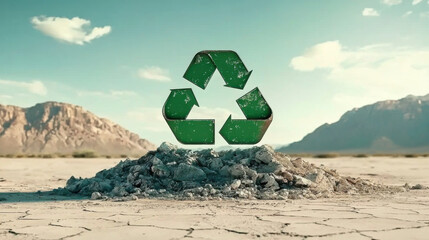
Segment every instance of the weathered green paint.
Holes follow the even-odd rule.
[[[178,141],[184,144],[214,144],[214,120],[186,120],[186,119],[194,105],[199,106],[192,89],[188,88],[186,89],[172,89],[169,96],[166,101],[163,108],[163,114],[170,128]]]
[[[166,101],[164,106],[164,110],[166,118],[171,119],[186,119],[191,110],[194,105],[199,106],[195,96],[191,88],[187,88],[185,89],[172,89]]]
[[[237,103],[247,119],[232,119],[230,116],[219,132],[226,141],[230,144],[256,144],[261,140],[272,121],[272,111],[268,104],[257,87],[255,88],[238,99],[237,98]]]
[[[215,128],[215,120],[168,120],[167,122],[174,134],[177,140],[183,144],[214,144],[215,140],[214,132]]]
[[[222,127],[219,133],[229,144],[257,144],[262,138],[271,122],[271,118],[264,120],[255,120],[235,119],[231,119],[231,115]]]
[[[271,116],[272,112],[271,109],[258,88],[257,87],[252,90],[243,96],[236,100],[237,103],[247,119],[267,119]]]
[[[227,87],[242,89],[244,88],[252,71],[248,71],[244,64],[236,52],[232,51],[201,51],[195,55],[183,77],[203,89],[205,89],[209,82],[214,72],[217,68],[225,82]]]
[[[214,134],[215,124],[215,120],[211,119],[195,120],[188,120],[186,119],[194,105],[199,106],[192,89],[187,88],[185,89],[172,89],[163,107],[163,114],[170,128],[178,141],[184,144],[214,144],[215,140]],[[262,95],[258,88],[254,88],[236,101],[242,111],[247,119],[234,119],[230,116],[219,132],[226,141],[230,144],[256,144],[262,139],[273,118],[272,110]],[[251,73],[247,69],[235,51],[202,51],[196,54],[183,77],[204,90],[209,82],[215,70],[218,69],[225,82],[227,87],[242,89],[244,88]]]

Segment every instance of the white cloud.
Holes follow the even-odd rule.
[[[378,11],[374,10],[376,9],[370,8],[364,8],[362,12],[362,16],[379,16],[379,15]]]
[[[402,17],[407,17],[413,13],[412,11],[408,11],[402,15],[404,16]]]
[[[147,67],[138,70],[138,76],[141,78],[145,79],[158,81],[162,82],[166,82],[171,81],[171,79],[169,75],[169,71],[156,66],[150,66],[152,67]]]
[[[296,70],[303,71],[310,71],[318,69],[324,69],[328,71],[326,77],[329,80],[337,83],[339,87],[344,86],[350,87],[358,95],[345,97],[344,95],[338,95],[333,99],[339,102],[350,101],[354,99],[359,100],[359,103],[370,100],[393,99],[403,97],[409,94],[420,95],[427,95],[429,87],[429,49],[418,49],[403,47],[397,47],[387,44],[371,45],[353,49],[342,47],[339,42],[332,55],[329,57],[326,51],[313,51],[311,57],[305,54],[302,56],[307,60],[302,64],[305,66],[296,66],[292,65]],[[326,57],[332,63],[328,66],[317,63],[316,60],[323,62]],[[315,46],[322,46],[327,43],[322,43]],[[336,60],[331,56],[335,56]]]
[[[412,3],[412,5],[416,5],[422,2],[424,0],[413,0]]]
[[[4,86],[2,88],[6,87],[10,87],[14,88],[23,89],[31,93],[39,95],[47,95],[47,89],[45,85],[40,81],[34,80],[36,81],[28,82],[21,82],[8,80],[4,80],[0,79],[0,85]]]
[[[342,62],[343,58],[342,47],[338,41],[330,41],[321,43],[314,46],[309,49],[301,56],[296,57],[291,60],[291,66],[295,69],[301,71],[312,71],[318,68],[332,68],[336,66]]]
[[[382,3],[386,5],[392,6],[393,5],[397,5],[402,3],[402,0],[382,0]]]
[[[101,37],[111,32],[111,26],[98,27],[90,28],[91,21],[77,17],[71,18],[71,19],[59,17],[54,17],[36,16],[31,19],[34,28],[40,31],[46,35],[62,41],[74,44],[82,45],[90,42],[94,39]]]

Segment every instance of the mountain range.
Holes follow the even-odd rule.
[[[429,153],[429,94],[425,96],[416,96],[410,95],[404,98],[397,100],[390,100],[377,102],[373,104],[353,109],[345,113],[337,122],[330,124],[325,123],[299,141],[277,149],[280,151],[290,153],[324,153],[328,152],[351,153]]]
[[[12,154],[23,153],[27,154],[46,153],[59,153],[68,154],[77,151],[93,151],[99,154],[115,154],[138,155],[145,154],[147,151],[155,149],[155,145],[145,139],[141,139],[138,135],[127,130],[115,123],[105,118],[101,118],[79,106],[65,103],[53,102],[44,102],[28,108],[24,108],[8,105],[0,105],[0,154]]]

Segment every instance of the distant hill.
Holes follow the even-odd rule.
[[[305,136],[302,140],[278,149],[279,151],[291,153],[322,153],[327,152],[360,153],[429,153],[429,94],[421,97],[410,95],[399,100],[392,100],[382,101],[346,112],[338,121],[332,124],[324,124],[309,134]]]
[[[154,145],[148,141],[112,122],[106,119],[97,116],[79,106],[65,103],[53,102],[44,102],[28,108],[6,105],[0,105],[0,154],[11,154],[24,153],[28,154],[43,153],[71,153],[75,151],[86,150],[94,151],[99,154],[144,154],[149,150],[155,149]]]

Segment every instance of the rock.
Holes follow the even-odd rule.
[[[230,186],[231,189],[234,190],[238,189],[239,188],[241,184],[241,180],[237,179],[236,178]]]
[[[201,181],[206,179],[206,175],[203,170],[194,166],[189,165],[182,163],[178,165],[178,167],[174,173],[174,175],[173,179],[177,181]]]
[[[255,156],[255,160],[258,162],[261,162],[267,164],[273,161],[277,161],[274,158],[274,150],[270,147],[268,145],[264,145],[256,152]]]
[[[223,166],[219,171],[220,176],[225,177],[230,177],[229,167],[227,166]]]
[[[202,167],[201,169],[205,172],[206,175],[217,175],[217,172],[210,169],[206,167]]]
[[[153,165],[159,165],[164,163],[160,160],[160,159],[155,156],[154,156],[150,159],[150,163]],[[135,165],[134,167],[136,167]]]
[[[347,180],[343,179],[339,179],[336,183],[335,188],[334,186],[335,191],[339,192],[346,193],[353,187],[351,185]]]
[[[212,159],[209,163],[210,170],[211,169],[216,170],[216,171],[220,170],[223,166],[223,163],[221,159],[219,158],[216,158]]]
[[[252,195],[252,193],[245,189],[243,189],[237,192],[237,196],[240,198],[244,198],[247,199],[251,197]]]
[[[279,163],[274,161],[272,162],[267,163],[269,164],[260,165],[258,169],[258,172],[261,173],[276,173],[281,171],[284,167]]]
[[[309,187],[311,186],[313,182],[305,178],[298,175],[294,175],[294,185],[297,187]]]
[[[93,192],[91,195],[91,200],[97,200],[102,198],[102,197],[101,193],[97,192]]]
[[[318,183],[323,179],[324,175],[324,171],[320,169],[317,169],[313,170],[313,172],[306,175],[305,178],[311,180],[313,182]]]
[[[245,172],[246,172],[246,176],[252,180],[253,182],[257,182],[256,181],[258,177],[258,173],[255,170],[247,168],[244,168]]]
[[[245,158],[240,160],[240,164],[244,165],[245,166],[250,166],[251,164],[251,159],[249,158]]]
[[[163,164],[159,164],[157,165],[153,165],[151,168],[151,170],[154,174],[155,175],[161,178],[165,178],[170,176],[171,173],[169,167],[168,167]]]
[[[158,191],[154,189],[146,189],[145,192],[146,194],[151,195],[157,195],[158,193]]]
[[[303,166],[303,160],[301,158],[297,158],[293,160],[291,160],[291,162],[295,168],[302,168]]]
[[[243,178],[246,174],[246,172],[244,166],[240,164],[236,164],[232,166],[228,169],[230,175],[235,178]]]
[[[278,190],[279,188],[279,186],[277,182],[274,177],[266,173],[263,173],[260,181],[264,186],[264,188],[275,190]]]
[[[300,159],[291,160],[284,154],[276,153],[268,146],[257,147],[243,150],[239,149],[226,151],[218,153],[211,149],[196,151],[178,149],[170,144],[165,143],[155,152],[150,152],[139,159],[122,161],[113,168],[100,171],[92,178],[85,179],[70,177],[65,187],[54,191],[62,195],[78,194],[89,196],[95,199],[109,199],[113,201],[127,201],[136,199],[136,197],[147,198],[187,200],[230,199],[292,199],[329,197],[337,193],[350,194],[371,193],[377,191],[383,191],[390,192],[399,190],[393,187],[387,187],[358,178],[342,177],[333,170],[315,166]],[[419,189],[425,187],[416,185],[413,189]],[[401,191],[408,188],[400,187]]]
[[[115,186],[117,187],[114,187],[111,193],[114,196],[121,197],[129,195],[127,194],[129,193],[125,190],[126,189],[120,186]]]
[[[278,191],[278,194],[284,197],[288,197],[289,193],[290,192],[286,189],[282,189]]]
[[[254,182],[254,181],[249,179],[245,179],[241,181],[241,185],[242,184],[246,186],[252,186]]]
[[[417,184],[413,186],[410,188],[413,190],[419,190],[427,188],[421,184]]]
[[[284,169],[277,174],[281,176],[285,179],[290,182],[293,181],[294,178],[292,174],[286,170]]]
[[[172,144],[167,142],[163,142],[157,149],[158,152],[168,153],[172,151],[177,150],[177,146],[176,146]]]

